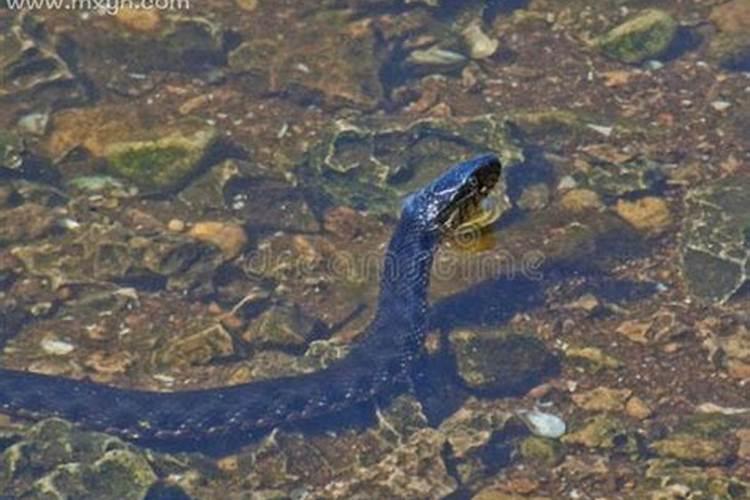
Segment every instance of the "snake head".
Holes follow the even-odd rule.
[[[412,194],[406,201],[404,207],[404,215],[409,215],[427,230],[436,231],[449,231],[458,227],[480,209],[480,205],[497,183],[501,174],[501,163],[495,154],[484,154],[455,165],[424,188]]]

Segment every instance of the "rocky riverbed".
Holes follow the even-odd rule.
[[[377,498],[430,499],[747,498],[750,494],[750,284],[750,0],[589,1],[415,0],[218,0],[170,10],[71,11],[19,10],[0,0],[0,332],[3,367],[149,390],[208,388],[316,370],[343,356],[373,315],[379,265],[403,196],[460,159],[494,150],[507,166],[486,227],[457,234],[439,252],[434,270],[426,367],[413,392],[325,429],[282,429],[223,453],[147,449],[55,419],[33,422],[0,415],[0,496],[31,498]]]

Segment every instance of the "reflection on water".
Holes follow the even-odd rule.
[[[37,422],[9,415],[1,422],[0,496],[88,498],[279,498],[718,498],[745,498],[748,490],[749,403],[743,384],[749,376],[747,293],[750,121],[750,7],[745,1],[685,2],[550,1],[344,0],[317,2],[218,0],[169,9],[120,8],[106,12],[93,5],[37,6],[9,1],[0,3],[0,332],[4,367],[134,389],[161,391],[213,388],[318,371],[346,356],[375,314],[382,257],[405,197],[463,159],[488,151],[500,156],[505,168],[486,227],[473,226],[446,239],[435,258],[423,356],[413,365],[411,381],[344,412],[259,434],[185,443],[177,450],[133,444],[53,419]],[[517,415],[534,408],[549,429],[565,422],[565,435],[546,433]]]

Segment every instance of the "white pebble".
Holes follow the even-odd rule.
[[[41,346],[44,351],[50,354],[57,355],[64,355],[68,354],[74,350],[75,346],[67,342],[59,340],[51,339],[45,339],[41,341]]]
[[[558,438],[565,434],[566,430],[566,424],[562,419],[554,415],[535,410],[520,411],[516,414],[525,422],[532,433],[538,436],[550,438]]]

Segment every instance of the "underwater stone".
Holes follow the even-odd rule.
[[[708,49],[709,56],[724,67],[731,70],[746,71],[750,70],[750,0],[734,0],[715,6],[711,13],[710,19],[716,26],[719,31],[710,42]]]
[[[683,462],[706,465],[719,465],[729,462],[734,456],[734,451],[719,440],[702,439],[694,436],[686,435],[676,436],[654,442],[650,444],[650,448],[658,455],[665,458],[674,458]]]
[[[304,314],[297,306],[275,305],[265,311],[251,322],[246,331],[242,334],[242,338],[254,346],[274,346],[297,347],[304,345],[312,339],[316,331],[316,322]]]
[[[530,335],[520,335],[510,331],[488,332],[477,332],[466,330],[460,330],[451,333],[449,337],[452,350],[456,359],[458,375],[467,386],[475,390],[493,392],[513,392],[526,390],[541,382],[542,378],[552,368],[553,358],[542,342]]]
[[[7,130],[0,129],[0,168],[16,169],[21,166],[23,160],[21,155],[25,150],[23,143],[20,137],[19,137]]]
[[[557,439],[566,433],[566,424],[561,418],[555,415],[535,409],[534,410],[522,411],[517,412],[518,417],[522,419],[532,433],[540,437]]]
[[[388,119],[363,119],[355,121],[338,121],[323,134],[324,139],[311,149],[300,173],[310,185],[318,188],[329,196],[334,205],[343,205],[377,214],[397,214],[404,195],[420,187],[444,171],[446,166],[489,151],[499,153],[504,166],[508,168],[521,163],[523,158],[521,148],[515,144],[505,123],[494,116],[482,115],[465,119],[424,119],[413,121],[400,121]]]
[[[723,302],[734,296],[747,280],[747,267],[750,256],[750,180],[744,176],[723,179],[692,191],[686,196],[686,206],[685,223],[682,236],[682,272],[692,294],[702,299],[714,302]]]
[[[157,347],[153,354],[156,366],[166,366],[171,368],[177,366],[196,366],[208,364],[217,359],[231,355],[234,351],[234,344],[231,336],[221,324],[198,320],[181,336],[167,338],[165,346]]]
[[[372,109],[382,100],[384,92],[379,76],[383,60],[383,51],[378,49],[377,35],[371,20],[355,20],[348,10],[322,10],[291,30],[280,40],[274,32],[272,37],[255,37],[243,43],[231,52],[228,57],[230,71],[241,77],[242,83],[250,94],[281,93],[294,100],[306,103],[322,104],[329,107],[352,106],[365,109]]]
[[[540,464],[546,467],[553,467],[560,463],[563,457],[563,450],[561,444],[557,441],[540,437],[532,436],[523,440],[520,447],[521,454],[525,461]]]
[[[218,136],[217,130],[211,126],[191,120],[163,130],[152,130],[142,133],[143,139],[115,140],[105,145],[102,152],[112,173],[130,180],[146,192],[160,192],[177,188],[197,169]],[[144,137],[156,137],[148,140]]]
[[[19,97],[33,96],[34,103],[39,110],[46,104],[53,106],[76,103],[84,103],[90,97],[68,62],[60,55],[59,48],[62,44],[58,36],[47,33],[41,19],[25,12],[15,15],[3,16],[0,20],[0,99],[9,98],[4,104],[23,102]]]
[[[656,59],[669,47],[677,31],[677,23],[667,12],[656,9],[649,9],[641,12],[629,20],[613,29],[596,40],[594,44],[608,56],[626,63],[638,63],[650,59]]]
[[[591,448],[595,448],[610,449],[615,447],[618,440],[625,437],[627,433],[626,429],[620,420],[610,416],[601,414],[591,418],[584,423],[582,427],[562,437],[562,441],[567,444],[576,444]]]

